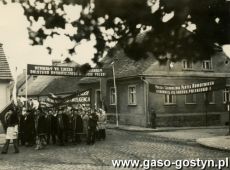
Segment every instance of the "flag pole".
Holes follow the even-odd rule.
[[[17,105],[17,67],[15,67],[14,77],[14,81],[13,94],[13,99],[14,105],[18,106]]]
[[[27,72],[27,67],[26,69],[26,77],[25,75],[26,79],[26,83],[25,87],[26,91],[25,89],[26,102],[26,111],[28,108],[28,103],[27,105],[28,101],[27,103],[28,99],[28,95],[27,93],[28,87],[28,82],[27,81],[28,77]]]

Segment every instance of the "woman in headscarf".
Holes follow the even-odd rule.
[[[17,137],[18,139],[18,127],[19,121],[18,116],[16,110],[11,109],[6,113],[5,117],[6,127],[7,128],[6,131],[6,140],[1,153],[3,154],[7,154],[9,146],[10,140],[13,140],[14,150],[15,148],[15,153],[19,153],[18,144]]]

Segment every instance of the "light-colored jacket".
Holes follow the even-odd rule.
[[[98,129],[106,129],[107,117],[105,113],[99,113],[98,116]]]
[[[83,125],[83,134],[84,132],[87,136],[88,132],[88,126],[89,116],[86,114],[85,113],[82,117]]]

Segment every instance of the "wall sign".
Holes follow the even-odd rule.
[[[198,83],[194,83],[186,85],[178,85],[174,86],[164,85],[153,84],[149,84],[149,91],[154,93],[165,94],[182,95],[200,93],[204,93],[210,91],[218,90],[220,89],[224,89],[226,85],[226,79],[218,79],[216,80],[212,80],[204,82]]]

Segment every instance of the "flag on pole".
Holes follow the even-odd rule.
[[[17,104],[17,67],[15,67],[15,72],[14,85],[12,95],[13,102],[16,106]]]

